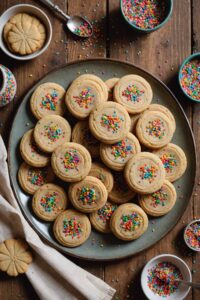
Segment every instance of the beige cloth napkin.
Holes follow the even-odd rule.
[[[0,242],[10,238],[24,238],[28,243],[32,249],[34,254],[34,259],[26,275],[33,286],[40,299],[45,300],[67,300],[76,299],[107,300],[111,299],[116,291],[100,279],[82,269],[73,263],[67,258],[54,249],[43,242],[27,222],[24,218],[20,210],[17,202],[12,191],[9,178],[7,162],[7,152],[1,136],[0,137]]]

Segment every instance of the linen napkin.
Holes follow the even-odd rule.
[[[33,261],[26,274],[29,280],[33,286],[40,299],[45,300],[81,300],[85,299],[94,300],[107,300],[111,299],[115,293],[115,290],[98,278],[74,264],[67,258],[54,249],[43,242],[24,218],[20,210],[11,188],[8,171],[7,161],[7,152],[1,136],[0,137],[0,242],[10,238],[24,238],[32,249],[34,257]]]

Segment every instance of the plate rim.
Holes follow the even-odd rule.
[[[195,157],[194,158],[194,176],[193,180],[191,193],[190,193],[188,202],[183,212],[184,214],[188,206],[191,198],[194,191],[195,184],[197,171],[197,153],[196,144],[193,132],[187,116],[177,98],[174,94],[165,83],[155,76],[148,71],[142,68],[135,64],[118,59],[108,58],[103,58],[96,57],[87,59],[79,60],[74,60],[67,63],[65,65],[59,66],[48,72],[43,76],[30,88],[22,95],[22,99],[15,113],[12,123],[9,135],[8,144],[8,155],[7,153],[8,160],[8,164],[9,176],[12,190],[19,206],[23,216],[32,228],[39,236],[43,240],[49,245],[53,247],[64,255],[72,257],[86,261],[97,261],[101,262],[112,261],[116,261],[131,257],[143,252],[153,247],[171,231],[177,225],[183,214],[178,217],[175,223],[171,226],[168,229],[165,233],[160,236],[156,243],[134,253],[118,255],[118,257],[112,258],[90,258],[84,257],[80,255],[72,253],[67,253],[56,245],[54,241],[49,241],[38,228],[36,228],[32,221],[28,219],[24,208],[21,204],[18,198],[14,185],[11,174],[11,139],[13,129],[13,125],[24,100],[24,99],[29,92],[37,86],[40,81],[50,74],[65,68],[69,66],[74,65],[81,63],[85,63],[95,61],[105,61],[117,63],[124,64],[130,67],[133,67],[143,72],[154,79],[154,80],[159,82],[159,83],[171,96],[177,104],[187,123],[188,128],[192,139],[192,143],[194,150]]]

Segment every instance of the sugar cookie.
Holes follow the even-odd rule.
[[[107,167],[100,163],[94,162],[93,161],[91,168],[90,173],[89,171],[89,176],[92,176],[98,178],[105,186],[108,192],[110,192],[112,190],[114,183],[114,181],[113,176],[111,172]]]

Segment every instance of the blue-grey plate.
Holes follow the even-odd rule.
[[[92,60],[81,61],[70,63],[64,67],[48,74],[33,87],[25,96],[16,114],[10,135],[9,146],[9,168],[12,185],[17,199],[23,213],[26,218],[39,235],[49,242],[52,246],[65,253],[82,259],[99,260],[112,260],[126,257],[137,253],[155,244],[172,229],[183,214],[189,202],[192,192],[194,184],[196,168],[196,156],[194,138],[186,116],[176,99],[167,87],[160,81],[145,71],[133,65],[118,61],[106,59],[90,59]],[[131,242],[124,242],[117,239],[110,234],[103,235],[93,230],[90,237],[86,243],[76,248],[69,248],[61,246],[54,237],[52,231],[52,224],[38,220],[35,216],[31,209],[31,197],[24,193],[20,187],[17,178],[17,172],[21,162],[19,151],[19,142],[24,133],[30,128],[34,126],[36,122],[29,109],[29,100],[35,88],[42,83],[51,81],[60,84],[66,89],[74,78],[83,73],[93,73],[105,80],[114,76],[121,77],[127,74],[137,74],[142,76],[148,80],[152,87],[154,96],[152,102],[162,104],[169,108],[175,116],[177,127],[174,135],[173,142],[182,147],[187,157],[188,165],[187,169],[183,177],[175,183],[178,196],[175,206],[171,212],[164,216],[159,218],[150,219],[149,226],[147,232],[138,239]]]

